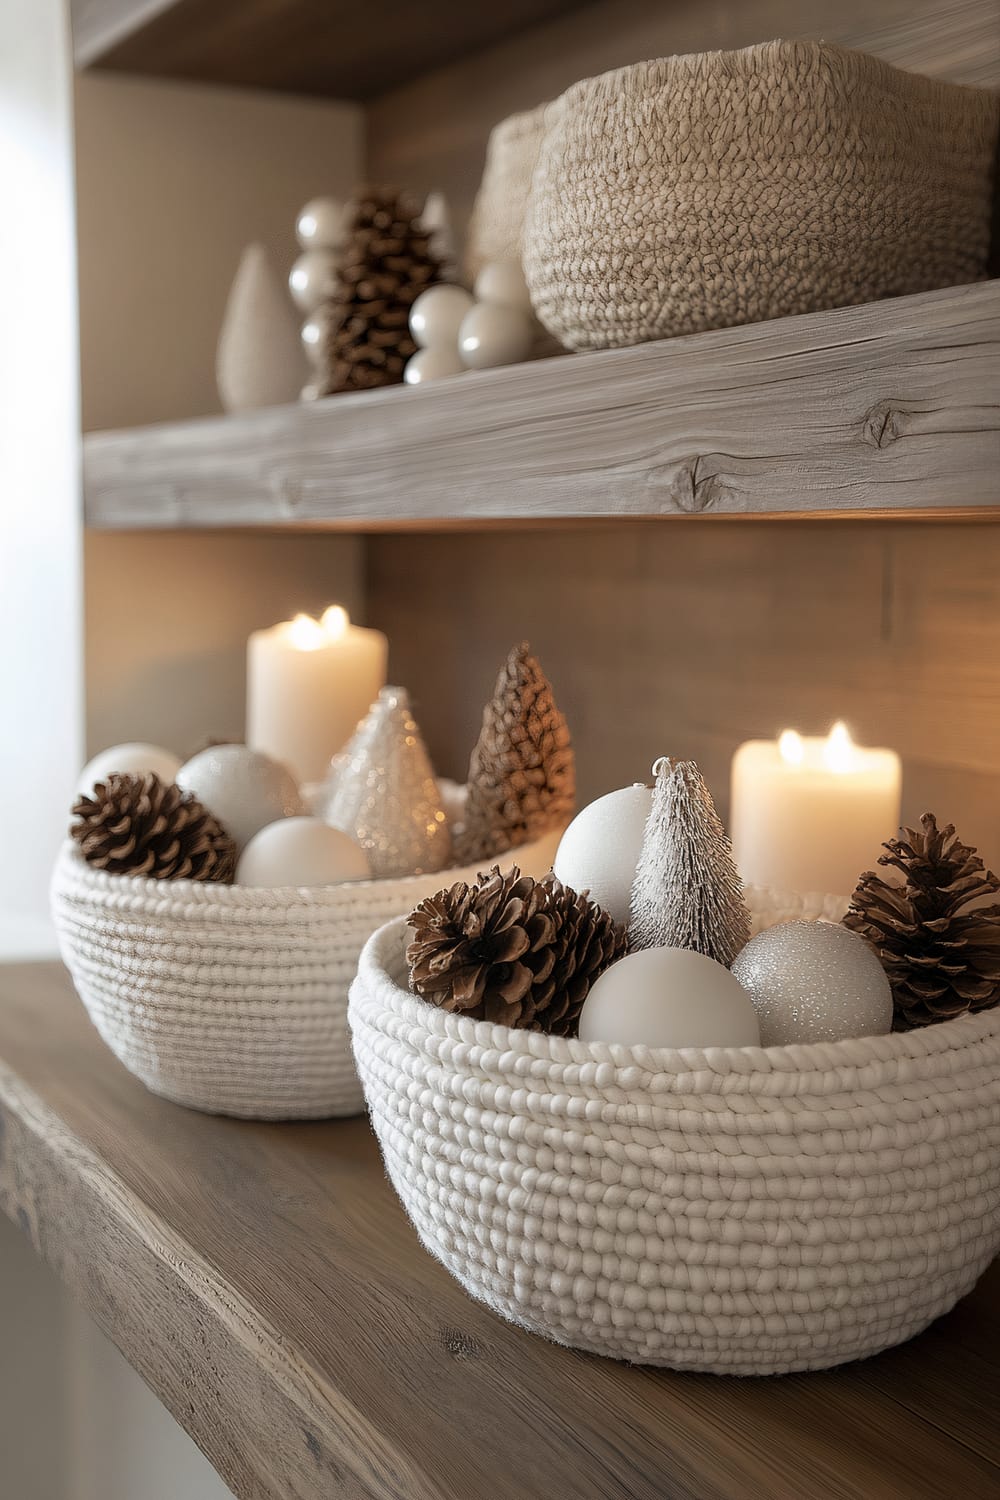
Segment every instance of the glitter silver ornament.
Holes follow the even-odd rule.
[[[764,930],[751,940],[732,965],[732,973],[749,993],[760,1023],[761,1046],[830,1041],[889,1033],[892,1023],[892,997],[887,977],[877,957],[863,940],[844,926],[823,922],[793,921]]]
[[[386,686],[340,756],[319,814],[331,825],[351,835],[366,852],[375,878],[392,878],[445,869],[451,857],[451,835],[431,763],[404,689]]]

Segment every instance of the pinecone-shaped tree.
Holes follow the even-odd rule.
[[[417,296],[442,277],[442,266],[432,244],[432,236],[420,222],[418,205],[396,191],[365,190],[350,212],[336,295],[327,310],[325,344],[318,378],[320,395],[377,388],[402,381],[405,362],[417,350],[408,327],[410,309]]]
[[[876,871],[863,874],[843,923],[868,941],[884,965],[894,996],[894,1030],[904,1030],[1000,1004],[1000,904],[983,904],[1000,890],[1000,879],[986,868],[974,849],[961,843],[952,824],[940,829],[933,814],[924,814],[919,831],[905,827],[877,862],[898,872],[896,880],[885,880]]]
[[[575,763],[567,722],[556,705],[550,683],[525,642],[512,649],[499,674],[492,698],[484,710],[481,732],[470,760],[465,820],[456,840],[456,855],[465,864],[510,850],[566,824],[572,815],[575,802]]]
[[[749,940],[750,923],[741,879],[734,863],[731,847],[701,773],[694,762],[660,759],[654,767],[655,783],[652,803],[632,891],[628,932],[630,948],[673,947],[694,950],[729,966]]]
[[[474,884],[459,883],[422,901],[409,919],[413,938],[407,950],[412,990],[431,1003],[471,1018],[562,1035],[575,1034],[582,1005],[592,984],[608,966],[626,953],[625,932],[599,907],[551,877],[539,883],[514,867],[504,875],[496,865],[489,873],[481,873]]]

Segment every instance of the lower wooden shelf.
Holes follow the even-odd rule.
[[[124,1072],[94,1033],[60,965],[0,966],[0,1203],[145,1378],[241,1498],[329,1500],[334,1496],[400,1500],[695,1500],[953,1496],[982,1500],[1000,1494],[1000,1262],[954,1312],[912,1343],[873,1360],[825,1374],[742,1381],[624,1367],[550,1345],[504,1324],[470,1300],[418,1243],[383,1175],[374,1140],[363,1120],[311,1125],[259,1125],[197,1115],[154,1098]]]
[[[1000,280],[642,345],[452,377],[423,387],[401,387],[230,416],[88,435],[84,447],[85,512],[89,526],[110,529],[242,526],[370,529],[678,516],[978,512],[1000,504]]]

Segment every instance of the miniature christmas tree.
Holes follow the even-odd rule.
[[[675,947],[696,951],[729,966],[749,940],[750,924],[741,880],[732,857],[731,847],[715,809],[712,797],[695,762],[662,759],[654,765],[655,787],[632,892],[628,932],[631,951],[654,947]]]
[[[893,994],[895,1030],[904,1030],[1000,1004],[1000,904],[985,905],[985,899],[1000,892],[1000,879],[986,868],[974,849],[959,842],[953,824],[939,830],[933,813],[921,818],[921,831],[904,828],[899,837],[888,842],[878,864],[897,870],[903,881],[884,880],[876,871],[863,874],[843,923],[868,941],[884,965]]]
[[[461,862],[468,863],[510,850],[564,825],[572,816],[575,799],[575,763],[567,722],[556,705],[550,683],[525,642],[512,649],[498,677],[492,698],[484,711],[481,731],[470,761],[468,794],[464,825],[459,834],[456,851]]]
[[[339,270],[337,292],[331,304],[324,306],[327,331],[319,377],[319,394],[324,395],[353,390],[368,390],[402,381],[405,362],[417,349],[409,331],[409,310],[419,294],[441,279],[443,269],[432,242],[433,232],[424,227],[415,204],[399,193],[368,190],[353,207]]]

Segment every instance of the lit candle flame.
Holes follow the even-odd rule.
[[[805,757],[805,748],[802,738],[795,730],[787,729],[780,735],[778,744],[781,757],[786,763],[794,765],[801,765]]]
[[[328,638],[334,640],[344,635],[350,623],[350,619],[347,610],[339,605],[330,605],[323,612],[320,623]]]
[[[328,642],[328,635],[320,623],[307,614],[300,613],[288,624],[288,638],[296,649],[303,651],[316,651]]]
[[[847,773],[853,768],[855,761],[855,748],[847,727],[842,721],[838,721],[832,728],[823,747],[823,760],[826,768],[836,773]]]

